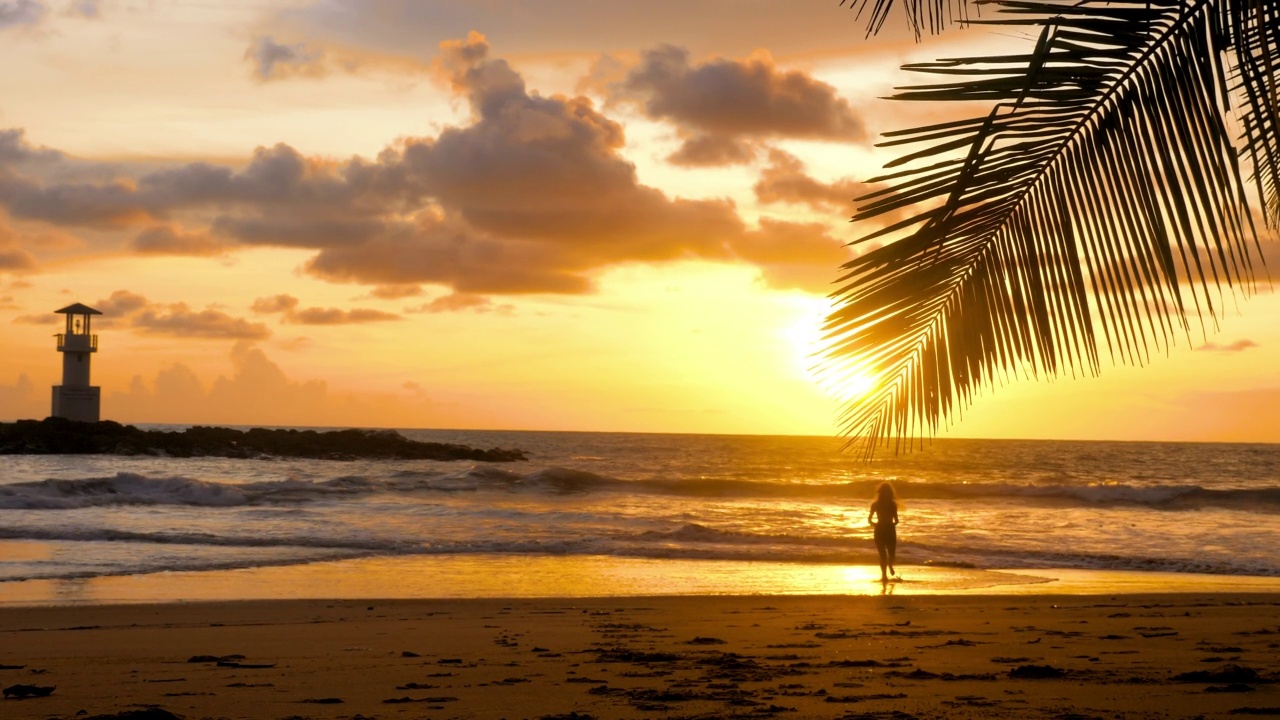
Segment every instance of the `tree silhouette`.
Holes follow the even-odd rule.
[[[875,34],[901,9],[917,38],[954,25],[988,25],[1036,39],[1025,52],[906,65],[904,69],[940,77],[936,83],[901,89],[894,99],[925,102],[982,101],[989,113],[885,134],[884,146],[906,146],[906,154],[888,164],[879,190],[859,199],[855,221],[880,218],[884,226],[855,242],[884,242],[845,264],[827,326],[826,373],[875,379],[873,389],[849,403],[841,418],[842,430],[869,455],[880,446],[905,447],[933,432],[971,402],[977,390],[1020,373],[1035,376],[1097,374],[1103,346],[1112,361],[1139,365],[1220,317],[1226,297],[1249,294],[1264,274],[1259,237],[1264,225],[1280,225],[1280,2],[1271,0],[852,0],[851,4]]]

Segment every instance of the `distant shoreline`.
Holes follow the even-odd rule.
[[[50,417],[40,421],[28,420],[0,424],[0,455],[100,454],[126,456],[259,458],[282,457],[340,460],[373,459],[416,459],[446,461],[463,460],[487,462],[509,462],[528,460],[523,450],[498,448],[480,449],[458,444],[413,441],[393,430],[346,429],[329,431],[253,428],[245,430],[217,427],[195,426],[179,431],[145,430],[111,421],[85,423]]]

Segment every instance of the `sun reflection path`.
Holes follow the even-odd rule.
[[[83,579],[76,588],[77,596],[67,597],[67,587],[59,582],[34,580],[7,584],[0,605],[289,599],[592,597],[705,595],[818,595],[943,594],[997,588],[1003,593],[1046,581],[1043,577],[970,569],[900,566],[903,580],[888,587],[880,582],[878,565],[690,560],[659,560],[603,556],[531,557],[495,555],[368,558],[281,567],[199,572],[181,572]]]

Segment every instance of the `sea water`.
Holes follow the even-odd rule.
[[[94,456],[7,456],[0,474],[0,599],[23,583],[172,573],[209,573],[235,568],[321,567],[334,578],[415,558],[432,558],[455,567],[551,568],[563,560],[625,559],[655,577],[766,562],[802,569],[824,566],[879,568],[866,514],[877,484],[891,480],[900,498],[899,564],[953,567],[1121,570],[1280,577],[1280,445],[941,440],[907,456],[882,453],[869,463],[843,452],[834,438],[585,433],[404,430],[413,439],[526,450],[529,462],[506,463],[364,460],[173,458]],[[501,594],[501,583],[488,589],[479,570],[473,587],[450,590],[461,595]]]

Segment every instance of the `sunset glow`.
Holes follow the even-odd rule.
[[[921,48],[899,32],[863,42],[861,27],[834,2],[760,3],[749,13],[727,3],[667,4],[656,14],[617,4],[564,0],[548,15],[520,2],[501,13],[483,2],[150,3],[103,0],[0,23],[0,62],[12,70],[0,78],[0,418],[44,417],[59,367],[53,344],[57,308],[78,301],[104,311],[94,372],[107,418],[130,422],[542,429],[834,435],[840,407],[876,388],[876,379],[858,372],[822,377],[822,327],[841,264],[855,255],[852,201],[893,154],[874,147],[879,133],[939,111],[877,100],[908,80],[896,67],[968,46],[1017,42],[976,28]],[[1195,336],[1142,372],[1105,366],[1103,379],[1043,384],[1012,374],[948,432],[958,436],[1280,440],[1280,300],[1265,291],[1212,336]]]

